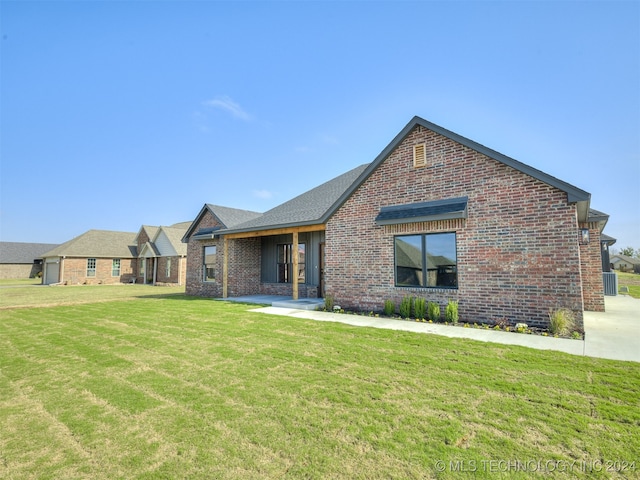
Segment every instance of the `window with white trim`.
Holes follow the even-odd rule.
[[[121,259],[113,259],[112,262],[112,276],[116,277],[120,276],[121,268]]]
[[[96,275],[96,259],[94,258],[88,258],[87,261],[87,265],[86,276],[89,277],[95,277]]]

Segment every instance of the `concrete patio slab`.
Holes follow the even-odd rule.
[[[585,333],[585,355],[595,357],[640,362],[640,300],[627,295],[619,295],[617,296],[605,296],[605,312],[585,312],[584,317]]]

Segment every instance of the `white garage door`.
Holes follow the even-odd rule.
[[[45,267],[45,279],[44,284],[53,284],[59,282],[59,261],[54,261],[50,262],[46,262]]]

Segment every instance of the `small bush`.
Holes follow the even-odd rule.
[[[458,302],[456,301],[450,300],[445,308],[445,320],[454,324],[457,324],[459,319],[458,310]]]
[[[426,317],[426,300],[423,298],[416,298],[414,302],[414,308],[415,318],[421,320],[425,319]]]
[[[412,307],[413,303],[413,298],[409,296],[405,296],[401,301],[400,307],[399,310],[400,316],[403,318],[410,318],[411,316]]]
[[[437,303],[430,301],[429,301],[427,305],[427,314],[429,319],[433,321],[439,321],[441,316],[440,307]]]
[[[325,310],[329,312],[333,312],[334,302],[334,298],[331,294],[326,294],[324,300],[325,306]]]
[[[563,308],[549,310],[549,330],[552,335],[566,335],[574,329],[575,323],[575,316],[571,310]]]
[[[387,316],[391,316],[395,314],[396,308],[395,303],[391,300],[385,300],[384,305],[384,315]]]

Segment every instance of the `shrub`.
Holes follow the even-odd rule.
[[[394,302],[391,300],[385,300],[384,305],[384,315],[387,316],[391,316],[395,314],[396,307]]]
[[[445,308],[445,317],[446,321],[457,325],[459,319],[458,310],[458,301],[449,300],[447,305]]]
[[[403,318],[410,318],[411,316],[412,307],[413,303],[413,298],[409,296],[405,296],[401,301],[400,307],[399,310],[400,316]]]
[[[415,318],[421,320],[425,319],[426,317],[426,300],[423,298],[416,298],[414,302],[414,308]]]
[[[326,311],[331,312],[333,311],[334,303],[334,299],[332,295],[328,294],[326,294],[324,299],[325,309]]]
[[[438,321],[440,318],[440,314],[441,314],[439,305],[435,302],[429,301],[427,305],[427,314],[429,319],[433,321]]]
[[[575,325],[575,316],[571,310],[563,308],[549,310],[549,330],[552,335],[565,335],[572,331]]]

